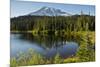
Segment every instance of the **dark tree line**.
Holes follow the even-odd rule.
[[[30,31],[34,30],[41,31],[47,30],[45,31],[85,31],[86,30],[95,31],[95,16],[85,15],[75,15],[71,16],[22,16],[11,18],[11,31],[27,31],[32,30]]]

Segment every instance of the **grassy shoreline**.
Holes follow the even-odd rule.
[[[69,63],[80,62],[84,62],[95,61],[95,32],[94,31],[90,31],[86,32],[84,31],[81,31],[77,32],[72,32],[71,31],[70,36],[74,36],[72,37],[76,39],[79,41],[79,45],[80,45],[78,50],[75,56],[70,57],[68,58],[62,59],[58,53],[53,59],[49,59],[49,60],[39,54],[36,53],[35,56],[33,53],[35,52],[33,50],[29,50],[28,52],[24,54],[22,53],[17,59],[15,58],[11,58],[10,63],[11,67],[21,66],[25,65],[23,66],[27,65],[25,66],[30,65],[34,65],[41,64],[39,65],[44,64],[54,64],[58,63],[56,64],[65,63]],[[66,35],[68,35],[67,33]]]

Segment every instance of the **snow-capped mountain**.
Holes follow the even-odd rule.
[[[49,7],[42,7],[42,8],[34,12],[27,14],[30,15],[43,16],[67,16],[72,15],[68,13],[60,10],[61,9],[57,9]]]

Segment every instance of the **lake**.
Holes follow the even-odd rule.
[[[78,43],[76,43],[76,42],[72,40],[73,41],[69,40],[68,40],[67,36],[61,36],[47,35],[46,36],[40,35],[33,36],[32,33],[14,33],[12,34],[11,32],[10,41],[11,46],[11,50],[10,53],[11,51],[10,56],[13,57],[17,57],[18,53],[20,52],[24,52],[24,53],[28,51],[30,48],[37,52],[38,53],[48,58],[51,58],[54,57],[58,52],[59,54],[62,58],[65,58],[70,57],[75,55],[79,46],[78,47]]]

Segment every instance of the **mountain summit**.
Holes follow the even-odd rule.
[[[68,13],[60,10],[61,9],[57,9],[49,7],[42,7],[42,8],[34,12],[27,14],[30,15],[43,16],[67,16],[72,15]]]

